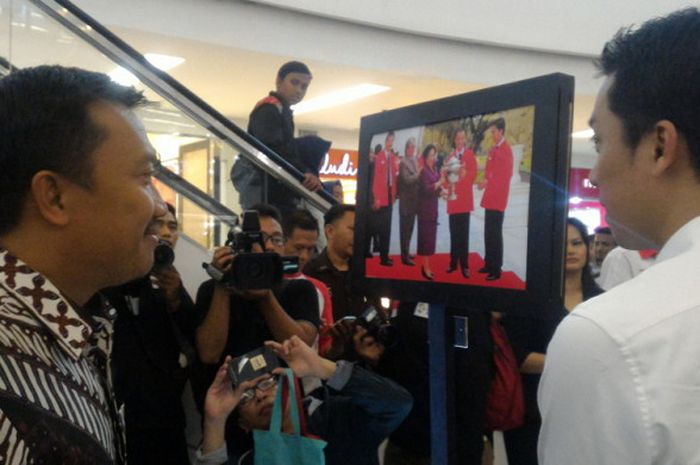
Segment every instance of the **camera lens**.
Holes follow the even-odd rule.
[[[256,278],[260,277],[263,273],[264,269],[261,262],[256,260],[251,260],[246,264],[248,264],[246,272],[251,278]]]

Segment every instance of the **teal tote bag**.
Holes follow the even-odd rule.
[[[255,465],[325,465],[325,458],[323,450],[327,443],[320,439],[309,437],[306,428],[305,415],[302,408],[300,395],[291,370],[286,369],[278,387],[272,413],[269,431],[259,430],[253,430]],[[293,434],[281,432],[284,399],[288,399],[290,406],[290,413],[293,429]]]

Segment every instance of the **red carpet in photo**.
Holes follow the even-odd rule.
[[[487,274],[477,273],[484,265],[483,257],[476,253],[470,253],[469,258],[469,278],[464,278],[459,269],[449,274],[446,271],[449,265],[449,253],[432,255],[430,259],[430,268],[434,277],[434,282],[456,284],[462,284],[520,290],[525,290],[525,283],[514,272],[503,270],[500,278],[492,281],[486,281]],[[422,257],[415,256],[415,266],[407,266],[401,263],[400,255],[392,255],[393,266],[381,266],[378,256],[365,260],[366,272],[366,277],[385,279],[396,279],[429,282],[421,274]]]

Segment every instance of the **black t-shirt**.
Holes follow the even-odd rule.
[[[228,339],[220,361],[222,362],[226,355],[236,356],[244,354],[263,345],[265,341],[274,339],[256,302],[247,300],[237,295],[232,295],[230,301],[230,312]],[[320,324],[319,316],[318,300],[315,287],[309,280],[296,279],[294,280],[284,280],[280,286],[274,292],[281,306],[292,319],[308,321],[317,328]],[[202,321],[209,310],[212,299],[215,284],[214,280],[208,280],[201,285],[198,291],[196,301],[196,309]]]
[[[304,269],[304,273],[309,276],[319,280],[325,284],[330,290],[332,303],[334,320],[337,321],[346,316],[360,316],[365,309],[367,300],[362,294],[357,292],[352,288],[350,271],[341,271],[335,268],[330,261],[326,247],[320,255],[308,262]]]

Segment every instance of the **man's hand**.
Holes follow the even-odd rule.
[[[312,173],[307,173],[304,175],[304,179],[302,183],[305,188],[311,191],[317,191],[322,189],[322,184],[320,180],[317,176]]]
[[[355,351],[359,357],[368,361],[373,364],[377,363],[383,354],[385,349],[383,345],[375,340],[375,338],[367,335],[367,330],[359,325],[355,327],[355,333],[353,337]]]
[[[215,249],[214,254],[212,260],[212,265],[221,271],[227,272],[231,269],[232,263],[234,256],[233,252],[231,248],[227,246],[223,246]]]
[[[250,380],[242,383],[234,389],[228,374],[228,368],[232,360],[231,356],[227,356],[223,364],[219,369],[213,382],[208,389],[205,399],[204,413],[206,421],[220,423],[224,423],[230,414],[238,404],[243,392],[248,389],[255,386],[257,380]]]
[[[281,343],[273,341],[266,341],[265,345],[272,349],[279,357],[283,359],[292,370],[297,377],[311,376],[315,376],[325,380],[329,378],[335,371],[336,367],[335,363],[319,356],[317,352],[312,349],[297,336],[295,335]]]
[[[228,355],[223,364],[219,369],[213,382],[209,388],[205,397],[203,431],[202,452],[206,454],[223,447],[225,443],[225,425],[228,417],[238,404],[244,391],[255,386],[262,377],[247,381],[242,383],[234,389],[228,375],[228,368],[232,358]]]
[[[478,190],[484,190],[486,187],[487,183],[488,182],[484,180],[484,181],[478,183],[477,186]]]
[[[164,293],[168,311],[172,313],[178,309],[180,302],[180,290],[182,286],[181,278],[178,272],[174,266],[170,265],[169,266],[155,269],[152,274],[152,280]]]
[[[250,290],[246,290],[244,291],[235,289],[234,292],[238,295],[244,299],[251,301],[261,301],[268,298],[272,298],[272,292],[270,289]]]
[[[326,353],[327,358],[333,360],[337,360],[347,355],[348,350],[350,347],[350,341],[352,340],[355,323],[354,319],[343,319],[337,320],[329,329],[329,333],[331,337],[331,345]]]

